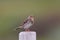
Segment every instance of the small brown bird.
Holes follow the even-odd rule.
[[[30,29],[29,29],[34,23],[34,17],[32,16],[28,16],[28,18],[24,21],[22,25],[17,28],[18,29],[22,28],[23,29],[26,31],[30,31]]]

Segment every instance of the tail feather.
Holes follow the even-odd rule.
[[[20,26],[16,28],[16,30],[24,28],[22,27],[24,26]]]

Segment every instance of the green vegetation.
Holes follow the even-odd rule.
[[[0,40],[18,40],[18,36],[16,35],[18,35],[17,31],[13,30],[18,26],[19,26],[28,15],[33,15],[37,18],[41,18],[48,14],[50,14],[46,12],[50,11],[55,10],[55,11],[60,9],[60,1],[58,0],[28,0],[30,1],[26,0],[27,1],[23,0],[22,1],[16,0],[0,0]]]

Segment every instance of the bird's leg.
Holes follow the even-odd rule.
[[[30,29],[27,29],[27,31],[30,31]]]
[[[31,31],[29,29],[25,29],[25,31]]]

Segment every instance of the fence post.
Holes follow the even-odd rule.
[[[23,31],[24,32],[20,32],[19,35],[19,40],[36,40],[36,32],[32,31],[27,32]]]

